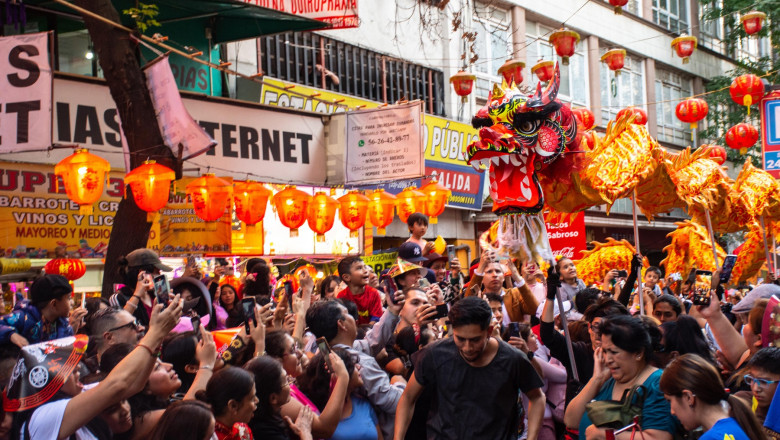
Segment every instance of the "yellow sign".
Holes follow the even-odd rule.
[[[389,252],[387,253],[382,253],[373,255],[369,255],[361,257],[365,264],[373,268],[375,272],[379,275],[382,271],[391,267],[396,264],[397,258],[397,252]]]

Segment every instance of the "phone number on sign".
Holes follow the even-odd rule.
[[[367,143],[371,145],[380,145],[388,143],[392,143],[399,142],[408,141],[411,136],[407,134],[405,135],[401,135],[393,137],[382,138],[378,139],[367,139]]]

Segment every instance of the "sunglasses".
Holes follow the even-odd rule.
[[[765,387],[780,382],[779,380],[771,380],[756,378],[750,375],[745,375],[744,377],[745,383],[749,386],[755,384],[760,387]]]
[[[135,320],[130,322],[123,325],[112,328],[108,330],[108,332],[112,332],[126,328],[138,329],[137,328],[141,326],[137,319]]]

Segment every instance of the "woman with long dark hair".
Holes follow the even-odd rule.
[[[255,391],[255,380],[253,375],[246,370],[236,367],[227,367],[215,373],[209,381],[205,391],[198,392],[198,399],[204,401],[210,405],[216,421],[215,432],[218,440],[252,440],[253,436],[247,424],[252,418],[258,402]]]
[[[183,401],[175,402],[166,409],[157,426],[151,436],[150,440],[210,440],[215,431],[215,420],[208,405],[198,400]]]

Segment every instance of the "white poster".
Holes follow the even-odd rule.
[[[52,86],[52,73],[49,60],[48,45],[49,33],[39,33],[0,37],[0,153],[47,149],[51,144]]]
[[[276,0],[241,0],[247,3],[266,8],[274,9],[279,11],[301,16],[331,24],[331,29],[356,28],[359,26],[358,8],[358,0],[330,0],[326,1]]]
[[[181,148],[181,158],[185,160],[200,155],[217,143],[196,123],[185,107],[173,76],[167,55],[163,55],[148,64],[144,67],[147,85],[155,109],[159,127],[166,145],[171,148],[175,157],[179,157],[179,153]]]
[[[345,161],[345,185],[361,185],[385,182],[391,180],[413,179],[422,177],[425,173],[425,165],[423,156],[422,119],[421,107],[419,103],[408,104],[369,110],[361,110],[347,113],[347,143]]]

